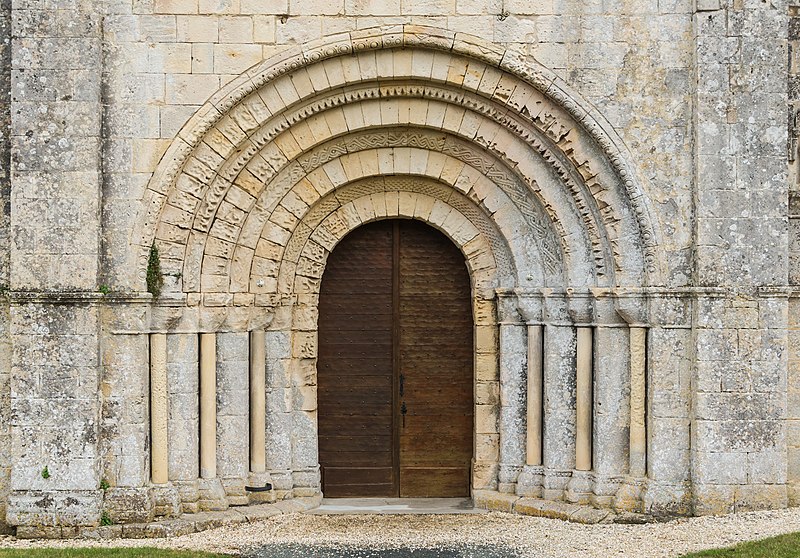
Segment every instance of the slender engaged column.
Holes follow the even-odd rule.
[[[630,476],[636,478],[644,477],[646,473],[646,413],[645,409],[646,389],[646,338],[647,330],[643,328],[631,327],[630,333],[631,405],[630,430]]]
[[[584,327],[578,327],[577,333],[576,413],[577,417],[576,430],[576,458],[575,469],[587,471],[592,469],[592,397],[593,387],[592,368],[593,364],[592,343],[592,328]]]
[[[250,376],[249,380],[250,394],[250,471],[254,473],[262,473],[266,472],[265,453],[265,378],[266,372],[265,363],[266,359],[265,348],[265,333],[262,329],[250,332]]]
[[[528,325],[528,332],[527,422],[526,459],[526,465],[542,465],[542,431],[543,419],[542,414],[543,404],[543,327],[539,325]]]
[[[151,421],[151,474],[152,482],[156,484],[163,484],[168,482],[168,411],[167,384],[167,355],[166,334],[157,333],[150,335],[150,391]]]
[[[216,477],[216,335],[212,333],[200,333],[200,473],[202,478],[209,479]]]

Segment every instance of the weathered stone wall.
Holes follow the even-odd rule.
[[[8,496],[11,463],[10,438],[10,373],[11,361],[8,306],[6,297],[9,282],[10,246],[10,233],[11,147],[10,138],[11,114],[11,44],[9,39],[11,32],[11,0],[1,0],[0,5],[0,37],[4,37],[0,44],[0,296],[0,373],[0,530],[5,524],[5,506]]]
[[[83,0],[59,5],[23,2],[12,2],[12,59],[11,92],[13,101],[11,136],[13,186],[11,192],[11,245],[10,288],[18,294],[11,307],[9,328],[12,347],[11,386],[11,454],[13,458],[8,520],[23,531],[45,525],[56,535],[77,525],[94,525],[99,521],[102,497],[98,453],[100,350],[98,310],[96,299],[100,227],[101,144],[101,23],[103,3]],[[26,298],[22,291],[41,291]]]
[[[800,175],[798,171],[800,164],[798,140],[800,136],[800,6],[789,6],[788,39],[788,71],[788,128],[789,140],[788,150],[789,172],[789,283],[794,291],[800,283]],[[787,430],[788,472],[788,496],[790,505],[800,505],[800,301],[798,292],[792,292],[789,302],[789,350]]]
[[[699,2],[695,16],[696,72],[695,124],[696,244],[695,276],[698,286],[720,289],[717,296],[701,294],[696,307],[695,385],[692,451],[695,513],[714,513],[786,505],[785,429],[788,302],[784,290],[788,275],[788,189],[786,155],[786,11],[780,3],[724,2]]]

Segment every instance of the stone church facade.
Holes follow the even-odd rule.
[[[378,220],[416,220],[445,235],[465,258],[471,308],[468,491],[486,491],[660,515],[715,514],[796,505],[800,499],[800,382],[796,283],[800,281],[795,116],[800,95],[795,39],[800,39],[800,8],[779,0],[1,0],[2,54],[0,185],[4,201],[0,224],[0,519],[29,536],[103,523],[139,522],[260,502],[318,496],[321,492],[320,311],[327,259],[348,235]]]

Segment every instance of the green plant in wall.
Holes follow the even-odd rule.
[[[100,481],[100,489],[104,491],[109,489],[110,487],[110,485],[106,479],[105,478]]]
[[[102,284],[98,287],[98,291],[104,295],[108,295],[111,291],[111,289],[108,285]]]
[[[108,512],[104,511],[101,513],[100,524],[102,526],[109,526],[113,524],[113,522]]]
[[[45,466],[41,472],[41,474],[42,478],[47,479],[50,477],[50,474],[47,466]]]
[[[156,299],[160,296],[163,285],[163,275],[161,271],[159,251],[154,242],[150,248],[147,269],[146,281],[147,285],[147,289]]]

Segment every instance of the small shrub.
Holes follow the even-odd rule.
[[[163,285],[163,275],[161,271],[159,251],[155,243],[152,243],[150,249],[148,261],[146,279],[147,289],[156,299],[160,296]]]
[[[113,522],[111,518],[108,513],[109,512],[103,511],[101,515],[100,524],[102,526],[108,526],[113,525]]]
[[[45,466],[42,471],[41,474],[42,478],[47,479],[50,477],[50,474],[47,466]]]

